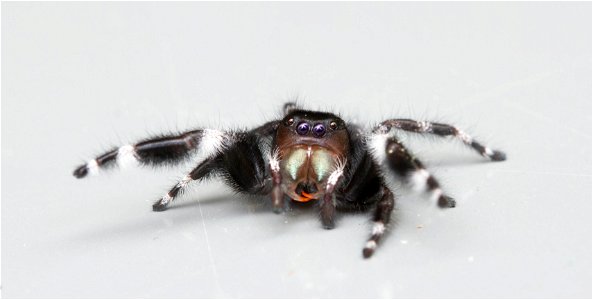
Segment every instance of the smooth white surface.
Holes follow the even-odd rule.
[[[591,297],[591,3],[320,3],[2,3],[2,296],[7,297],[521,297]],[[457,199],[458,208],[438,211],[425,197],[414,196],[402,188],[389,232],[372,259],[363,261],[361,253],[373,225],[368,214],[343,214],[333,231],[323,230],[314,209],[300,208],[283,215],[272,214],[268,199],[253,199],[233,194],[216,182],[189,185],[195,188],[165,212],[153,213],[150,204],[185,176],[191,165],[165,170],[134,169],[77,180],[71,174],[75,166],[112,147],[129,144],[149,134],[203,126],[218,129],[254,126],[279,115],[283,101],[297,97],[310,108],[332,109],[368,125],[393,116],[452,122],[479,140],[507,152],[509,161],[492,164],[457,142],[401,136],[442,183],[444,191]]]

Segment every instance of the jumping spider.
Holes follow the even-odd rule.
[[[372,232],[363,250],[363,255],[366,259],[373,254],[389,223],[394,204],[394,195],[387,183],[386,175],[391,174],[426,190],[440,208],[455,207],[456,203],[454,199],[444,194],[437,181],[424,166],[397,138],[395,131],[400,130],[446,137],[450,136],[459,140],[485,157],[495,161],[503,161],[507,156],[502,152],[487,148],[456,127],[445,124],[415,121],[407,119],[391,119],[382,122],[370,130],[366,130],[359,125],[347,123],[335,114],[301,109],[294,103],[286,103],[284,107],[284,117],[245,131],[221,131],[210,129],[199,129],[176,135],[167,135],[116,148],[78,167],[72,175],[81,178],[107,167],[120,164],[127,160],[155,166],[180,162],[199,152],[205,158],[167,193],[154,203],[153,211],[163,211],[190,182],[205,179],[213,175],[218,175],[237,192],[261,195],[271,195],[273,210],[277,213],[284,211],[287,197],[296,202],[316,201],[323,227],[329,229],[334,227],[336,208],[361,210],[374,207]]]

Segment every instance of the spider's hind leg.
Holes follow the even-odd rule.
[[[373,155],[380,164],[386,165],[389,171],[394,173],[394,175],[405,178],[408,184],[417,190],[424,190],[430,193],[432,198],[440,208],[451,208],[456,206],[455,200],[451,197],[444,194],[438,182],[433,175],[430,174],[419,159],[412,155],[399,140],[392,136],[380,135],[375,135],[371,141],[371,145]]]

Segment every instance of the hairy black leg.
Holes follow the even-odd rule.
[[[276,121],[271,121],[264,124],[250,131],[250,132],[259,136],[271,138],[275,133],[278,127],[278,125],[280,121],[274,120]]]
[[[263,194],[267,193],[266,182],[267,175],[264,161],[259,148],[259,139],[255,134],[249,133],[241,132],[235,134],[228,140],[233,142],[224,144],[216,154],[203,161],[177,184],[166,194],[153,205],[153,210],[158,211],[164,210],[167,206],[189,182],[204,179],[215,173],[221,176],[229,186],[237,192],[252,194]]]
[[[448,207],[455,207],[456,203],[454,199],[446,195],[444,195],[437,180],[429,173],[419,159],[412,155],[404,146],[401,142],[394,138],[387,139],[386,148],[386,155],[390,168],[395,171],[398,175],[408,178],[415,187],[421,189],[423,188],[428,192],[432,193],[432,197],[436,199],[438,206],[443,208]]]
[[[78,178],[82,178],[90,174],[98,172],[101,169],[111,166],[137,162],[142,164],[153,165],[173,164],[182,161],[194,150],[203,150],[209,155],[220,147],[227,135],[226,133],[215,130],[206,129],[190,131],[177,135],[171,135],[148,139],[132,145],[126,145],[112,150],[76,168],[72,175]]]
[[[170,202],[172,202],[182,189],[186,187],[191,181],[203,179],[208,176],[217,169],[218,165],[216,158],[212,157],[207,159],[202,162],[180,181],[167,193],[157,201],[153,205],[153,211],[165,211]]]
[[[260,137],[250,132],[247,133],[243,132],[235,135],[233,143],[228,145],[222,153],[217,159],[219,162],[221,174],[226,183],[230,186],[237,192],[251,194],[266,194],[269,190],[269,186],[266,185],[266,180],[269,176],[260,146],[262,142]]]
[[[377,202],[373,218],[373,226],[371,236],[363,249],[363,258],[369,258],[373,254],[389,223],[391,218],[391,214],[393,210],[395,201],[393,193],[383,184],[382,190],[383,190],[381,199]]]
[[[406,119],[391,119],[383,122],[375,128],[374,132],[383,134],[388,132],[393,128],[394,128],[417,133],[426,133],[441,136],[453,136],[472,148],[481,155],[490,159],[493,161],[502,161],[506,160],[506,154],[501,151],[491,149],[481,144],[463,131],[456,127],[451,125],[421,121],[417,121]]]
[[[420,160],[415,157],[401,142],[394,137],[390,137],[385,135],[375,135],[371,140],[370,146],[372,149],[372,153],[378,163],[386,165],[388,169],[396,175],[406,178],[409,184],[419,190],[424,190],[430,193],[440,208],[455,207],[456,203],[454,199],[444,194],[437,180],[429,173]]]

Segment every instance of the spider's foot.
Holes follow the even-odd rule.
[[[438,206],[441,208],[452,208],[456,206],[456,201],[451,197],[445,195],[441,195],[438,200]]]
[[[369,240],[366,245],[363,249],[363,257],[366,259],[370,258],[374,253],[377,246],[377,242],[373,240]]]
[[[89,170],[86,164],[80,166],[74,170],[73,175],[74,176],[79,179],[84,177],[88,174]]]
[[[493,154],[489,156],[492,161],[505,161],[506,159],[506,155],[504,152],[496,150],[495,150],[491,153]]]
[[[152,207],[153,211],[157,212],[160,211],[165,211],[167,209],[168,203],[169,202],[163,202],[162,199],[153,204]]]

